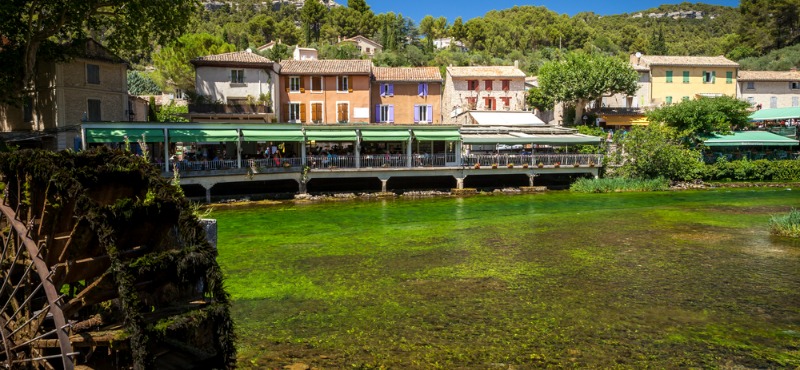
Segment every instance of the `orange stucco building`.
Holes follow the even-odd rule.
[[[281,62],[279,93],[282,106],[280,120],[283,122],[309,124],[370,123],[370,88],[371,60],[287,60]]]
[[[420,123],[427,123],[438,124],[442,122],[441,110],[442,78],[439,69],[435,67],[374,67],[373,70],[371,122],[376,123],[397,123],[401,124]]]

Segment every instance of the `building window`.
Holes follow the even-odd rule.
[[[87,104],[88,120],[92,122],[97,122],[102,121],[102,101],[98,99],[88,99]]]
[[[319,102],[313,102],[315,103],[311,103],[311,121],[314,123],[322,123],[323,118],[322,111],[323,104]]]
[[[690,100],[690,97],[689,96],[685,96],[683,97],[682,98],[682,102],[685,102]]]
[[[790,89],[795,90],[796,90],[800,89],[800,82],[791,82],[790,85]]]
[[[429,88],[428,83],[420,83],[418,86],[418,95],[422,97],[426,97],[428,94],[428,90]]]
[[[87,79],[87,83],[92,84],[100,84],[100,69],[99,65],[91,64],[87,64],[86,67]]]
[[[491,80],[485,80],[485,90],[488,91],[492,91],[493,89],[493,81]]]
[[[491,97],[487,97],[485,98],[484,99],[484,106],[485,104],[484,110],[496,110],[496,102],[495,98]]]
[[[501,80],[502,88],[503,91],[509,91],[510,89],[510,80]]]
[[[381,84],[380,87],[380,94],[382,97],[389,96],[394,96],[394,93],[393,84],[387,84]]]
[[[370,54],[371,52],[371,48],[368,47],[365,49],[367,54]]]
[[[715,71],[703,71],[703,83],[709,83],[711,84],[715,83]]]
[[[349,103],[337,103],[337,122],[340,123],[348,123],[349,121]]]
[[[239,69],[237,70],[231,70],[231,83],[236,83],[240,84],[244,83],[244,70]]]
[[[666,96],[666,97],[665,101],[667,105],[671,105],[672,103],[672,96]]]
[[[751,81],[750,80],[747,84],[746,89],[749,90],[754,90],[755,88],[755,82]]]
[[[376,105],[376,116],[377,122],[382,123],[390,123],[394,122],[394,109],[393,105]]]
[[[747,97],[747,99],[746,99],[748,103],[752,106],[755,104],[754,97]]]
[[[301,92],[301,86],[300,81],[301,81],[300,77],[296,76],[290,76],[289,79],[289,92]]]
[[[349,85],[349,77],[347,76],[338,76],[337,79],[337,91],[340,92],[352,92],[352,90]]]
[[[432,123],[432,105],[414,105],[414,123]]]
[[[673,71],[669,70],[667,71],[666,72],[666,83],[672,83],[673,81]]]
[[[510,101],[511,97],[502,97],[500,98],[503,103],[504,107],[504,109],[509,110],[510,108]]]
[[[792,107],[796,107],[800,106],[800,98],[796,97],[792,97]]]
[[[314,91],[319,92],[323,90],[322,81],[322,77],[320,76],[312,76],[310,77],[311,81],[311,91]]]
[[[729,71],[727,71],[726,74],[726,84],[732,84],[733,82],[733,72]]]
[[[777,108],[777,97],[774,96],[770,98],[770,108]]]
[[[690,83],[690,71],[683,71],[683,83]]]
[[[475,91],[477,91],[478,90],[479,82],[478,80],[469,80],[467,81],[468,85],[468,90]]]
[[[288,109],[289,117],[289,122],[296,123],[300,123],[303,121],[302,116],[304,116],[303,107],[301,107],[305,104],[297,103],[289,103]]]

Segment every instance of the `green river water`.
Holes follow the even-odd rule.
[[[769,236],[768,218],[800,205],[800,189],[738,189],[729,190],[604,194],[549,193],[545,194],[409,200],[402,199],[271,205],[215,209],[219,232],[219,258],[233,302],[240,368],[279,368],[299,362],[320,369],[356,368],[431,369],[523,369],[549,367],[610,368],[797,368],[800,364],[800,242]]]

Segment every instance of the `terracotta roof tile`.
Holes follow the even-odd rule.
[[[245,66],[250,65],[259,66],[270,65],[274,62],[269,59],[254,53],[245,51],[235,52],[212,55],[204,56],[193,59],[191,63],[197,66],[203,65],[204,66],[224,65],[226,66],[234,64]]]
[[[373,67],[372,71],[376,81],[381,82],[397,81],[420,82],[442,82],[442,77],[438,67]]]
[[[453,77],[490,77],[488,78],[497,77],[526,77],[525,73],[513,66],[473,66],[469,67],[448,67],[447,72]]]
[[[281,62],[281,74],[300,74],[307,75],[311,74],[320,75],[364,74],[370,74],[371,70],[371,60],[304,60],[300,61],[294,60],[285,60]]]
[[[704,66],[727,67],[738,67],[739,64],[728,59],[723,56],[716,56],[712,57],[704,56],[670,56],[642,55],[637,64],[636,58],[632,55],[631,62],[634,68],[644,66],[645,68],[651,66]]]
[[[739,71],[738,76],[738,81],[800,81],[800,72],[794,71]]]

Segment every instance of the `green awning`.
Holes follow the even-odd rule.
[[[580,134],[572,134],[568,135],[530,135],[533,144],[560,146],[569,145],[598,145],[602,142],[602,137]]]
[[[243,129],[242,132],[244,141],[262,141],[285,142],[301,142],[306,141],[301,129],[265,129],[253,130]]]
[[[755,112],[749,116],[751,121],[780,120],[796,118],[800,118],[800,107],[785,107],[787,108],[782,108],[762,109]]]
[[[122,128],[94,128],[85,130],[85,139],[87,143],[121,143],[125,141],[125,136],[127,136],[130,142],[136,142],[142,139],[143,134],[146,142],[164,142],[164,134],[162,129],[144,129]]]
[[[460,132],[456,129],[444,130],[435,130],[413,129],[414,137],[419,141],[457,141],[461,140],[461,136]]]
[[[369,142],[400,141],[407,141],[411,135],[409,130],[389,130],[367,129],[362,129],[361,132],[362,141]]]
[[[546,135],[524,134],[520,133],[515,135],[507,134],[463,134],[463,142],[466,144],[533,144],[561,146],[570,145],[597,145],[603,140],[599,137],[580,134]]]
[[[523,138],[505,134],[463,134],[463,144],[532,144],[532,138]]]
[[[174,143],[175,142],[235,142],[239,140],[238,131],[233,129],[169,129],[169,141]]]
[[[306,129],[305,133],[307,140],[324,141],[357,141],[357,136],[355,130],[350,129],[346,130],[330,130],[310,129]]]
[[[734,132],[730,135],[720,135],[714,134],[706,137],[704,140],[705,145],[711,147],[724,147],[747,146],[798,146],[798,140],[791,139],[765,131],[742,131],[740,132]]]

